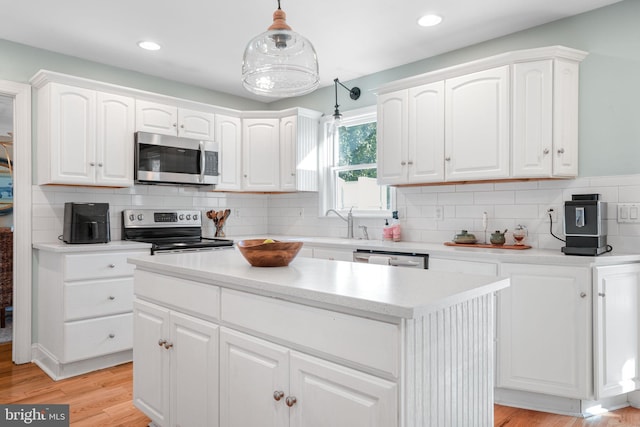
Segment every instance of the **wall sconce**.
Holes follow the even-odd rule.
[[[351,99],[354,100],[360,99],[361,91],[358,87],[354,87],[350,89],[340,82],[338,78],[334,78],[335,100],[335,108],[333,116],[334,118],[334,124],[333,126],[336,130],[339,126],[342,115],[339,110],[338,97],[338,85],[342,86],[342,87],[348,91]]]

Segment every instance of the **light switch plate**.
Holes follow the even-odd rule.
[[[618,203],[618,208],[617,223],[640,223],[640,204],[630,203]]]

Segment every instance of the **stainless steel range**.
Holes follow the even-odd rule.
[[[159,210],[143,209],[123,210],[122,233],[122,239],[151,243],[151,254],[159,252],[177,252],[215,249],[233,247],[233,240],[216,238],[206,238],[201,236],[201,212],[196,210],[179,210],[163,209]]]

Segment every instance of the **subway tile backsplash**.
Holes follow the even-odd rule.
[[[401,219],[403,240],[436,243],[449,241],[464,228],[482,240],[482,213],[487,212],[489,219],[487,234],[496,230],[512,229],[520,223],[529,229],[527,243],[534,247],[559,250],[563,243],[550,236],[547,209],[553,208],[556,214],[552,227],[555,235],[562,236],[562,212],[564,201],[570,199],[572,194],[599,193],[602,200],[608,202],[608,239],[614,250],[622,252],[640,252],[640,226],[636,224],[617,224],[617,203],[640,203],[640,175],[593,177],[563,180],[488,183],[397,188],[396,200]],[[212,192],[190,187],[152,186],[139,185],[124,189],[47,186],[33,186],[33,242],[55,241],[62,232],[64,203],[68,201],[81,202],[106,202],[110,204],[112,240],[121,239],[121,213],[123,209],[141,207],[150,208],[199,209],[203,214],[208,210],[232,209],[232,213],[225,227],[226,235],[230,237],[246,235],[279,235],[346,237],[346,223],[335,216],[325,217],[320,211],[317,193],[253,194]],[[367,226],[370,239],[381,239],[384,220],[379,218],[356,218],[354,222],[354,234],[362,237],[361,225]],[[215,231],[212,221],[204,218],[203,235],[212,237]],[[507,243],[512,243],[511,235],[507,232]]]

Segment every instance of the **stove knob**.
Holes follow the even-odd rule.
[[[198,219],[198,215],[196,213],[195,215],[194,213],[193,218],[194,221]]]
[[[129,221],[133,222],[135,220],[135,216],[134,214],[130,214],[128,218],[129,218]]]
[[[191,219],[191,215],[189,214],[186,215],[186,220],[190,220]]]
[[[144,219],[144,215],[142,214],[138,214],[137,217],[138,220],[141,221]]]
[[[179,220],[184,220],[184,215],[182,214],[179,215]]]

